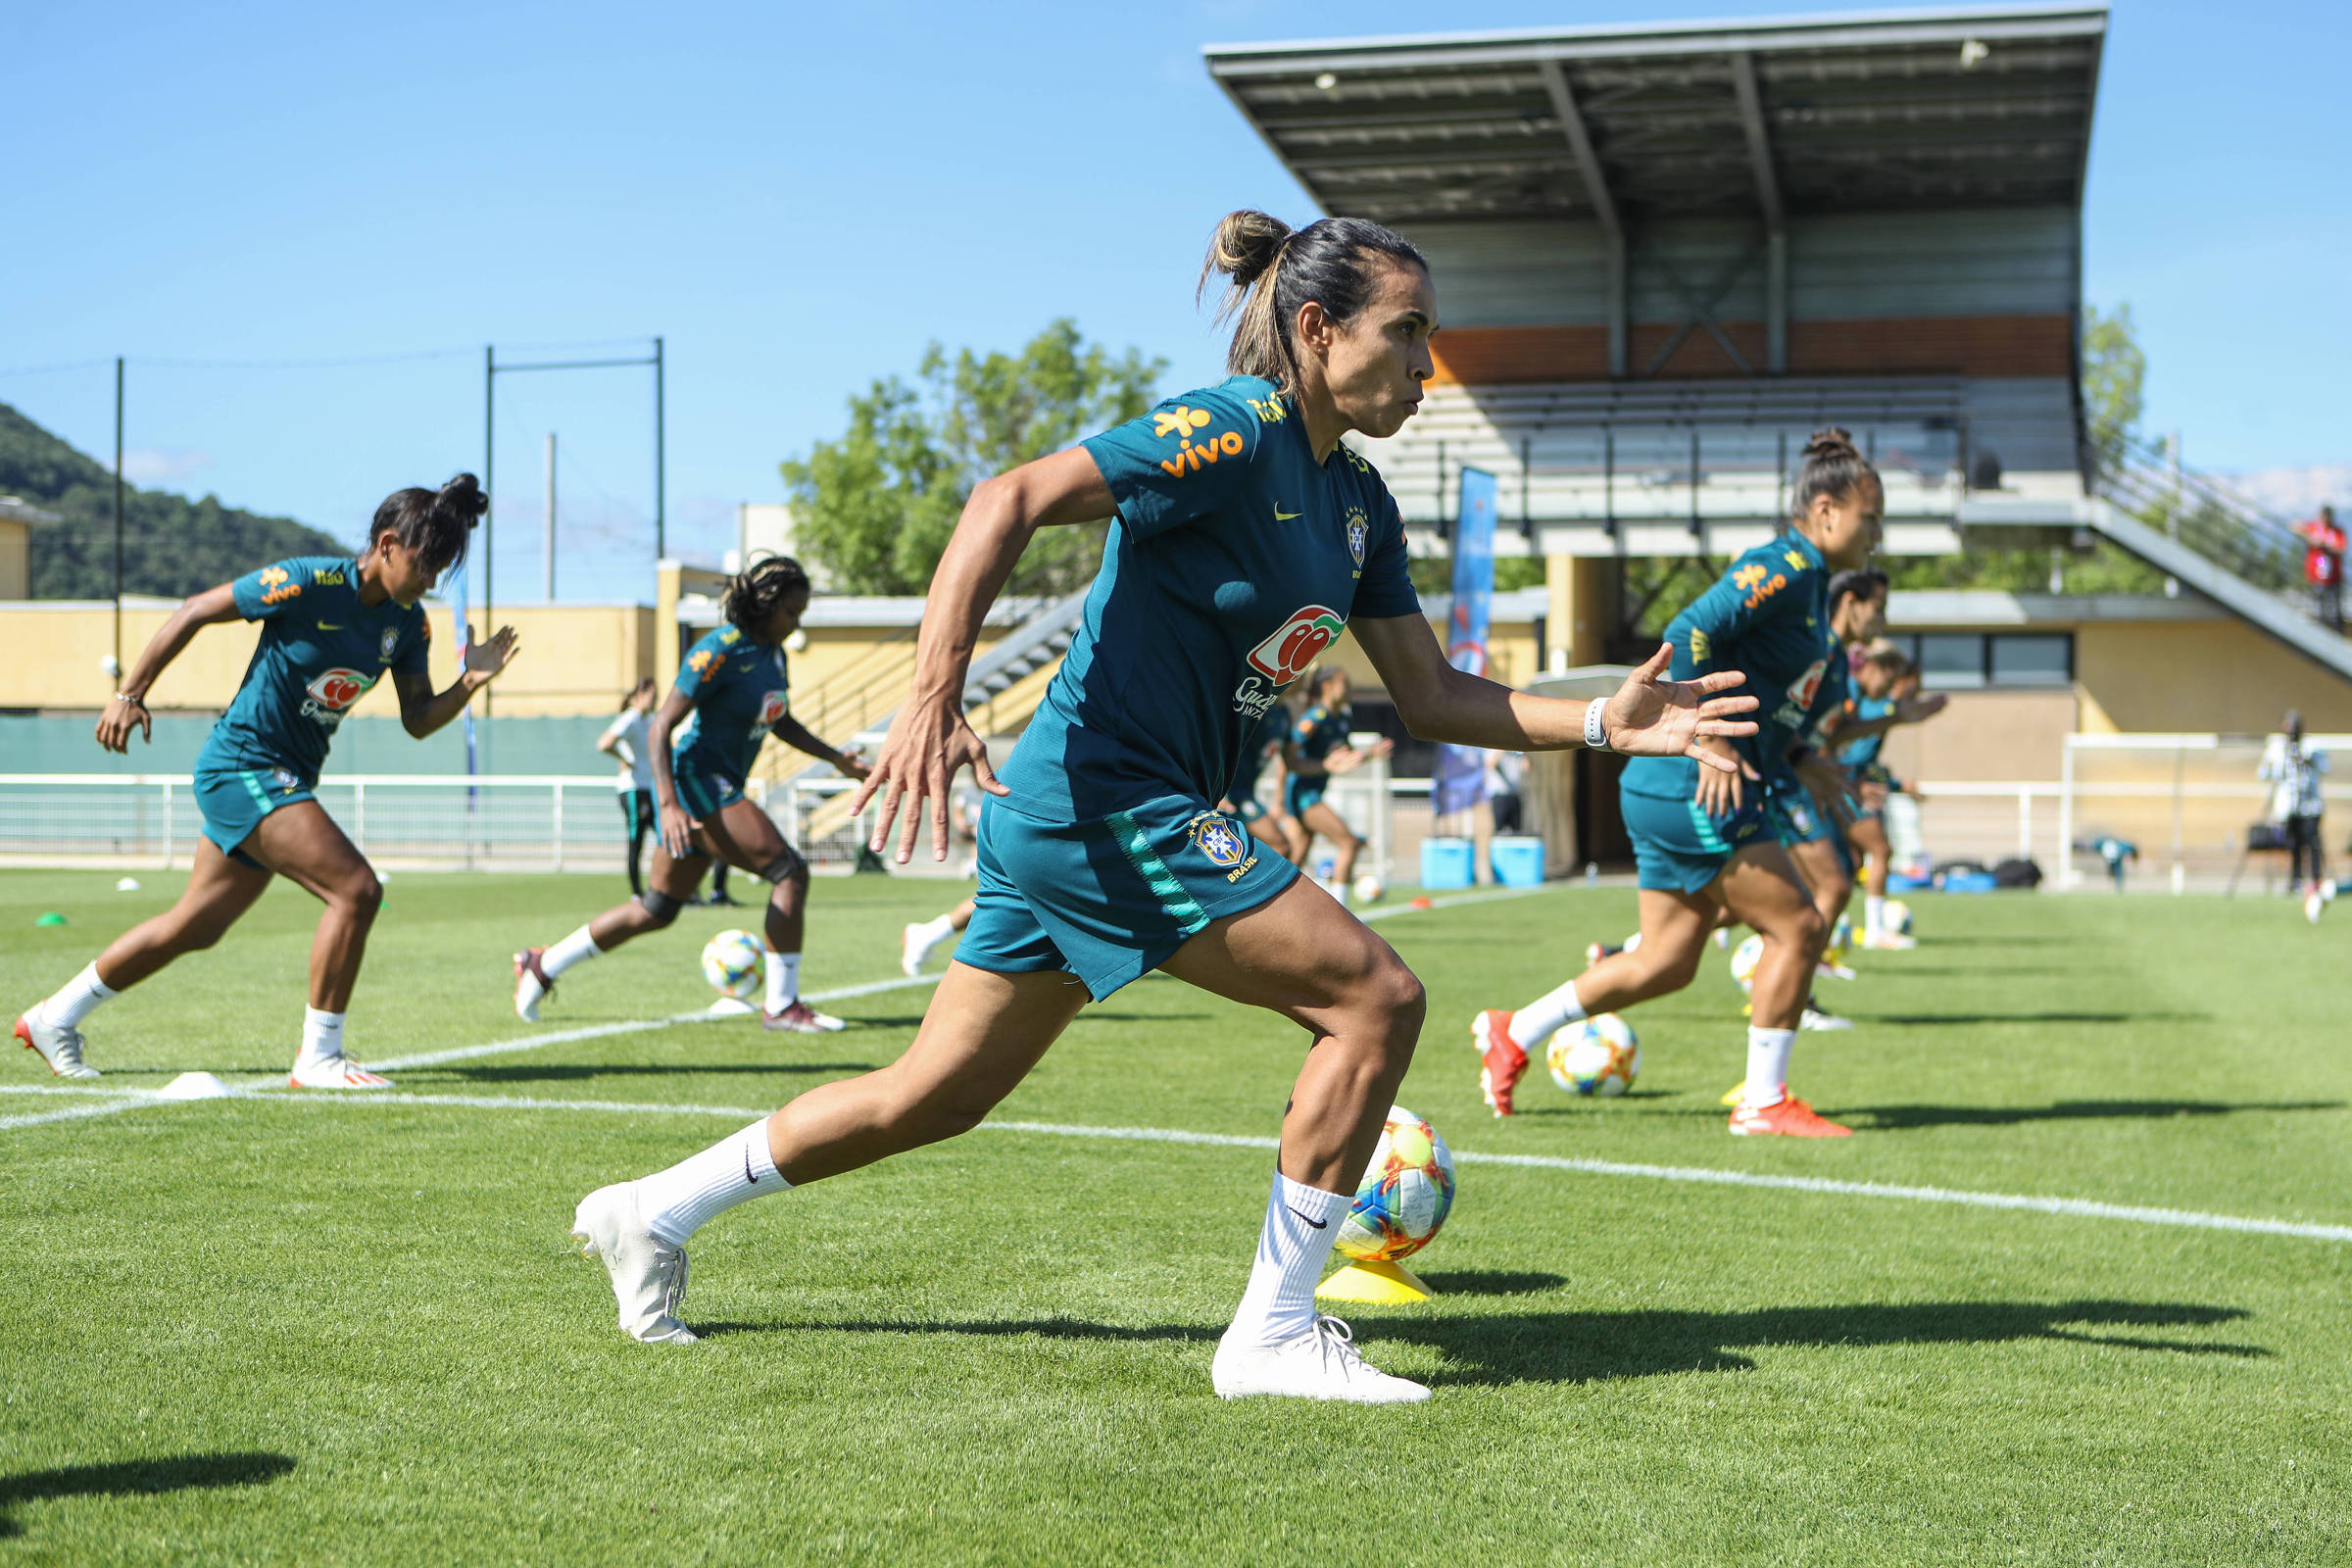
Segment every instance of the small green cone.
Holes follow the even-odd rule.
[[[34,922],[37,927],[65,926],[69,923],[66,916],[59,912],[51,911],[40,914]]]

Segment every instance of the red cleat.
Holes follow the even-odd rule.
[[[1492,1009],[1479,1012],[1472,1024],[1473,1045],[1482,1054],[1481,1084],[1483,1097],[1498,1118],[1513,1114],[1512,1097],[1515,1086],[1530,1062],[1526,1051],[1510,1039],[1508,1030],[1515,1014],[1506,1010]]]
[[[1735,1136],[1768,1135],[1834,1138],[1850,1136],[1853,1130],[1819,1116],[1806,1102],[1789,1095],[1775,1103],[1762,1107],[1741,1106],[1731,1111],[1728,1130]]]

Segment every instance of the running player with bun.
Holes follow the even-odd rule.
[[[70,984],[17,1020],[15,1034],[61,1077],[95,1078],[78,1025],[97,1006],[182,956],[213,947],[281,874],[324,904],[310,958],[309,1003],[290,1083],[297,1088],[373,1090],[389,1084],[344,1054],[344,1021],[382,889],[367,859],[316,800],[315,789],[335,731],[354,704],[389,673],[407,732],[420,740],[445,726],[512,660],[517,643],[511,627],[467,648],[458,680],[436,694],[427,672],[429,626],[417,600],[464,556],[468,534],[488,504],[473,475],[461,474],[436,491],[413,486],[390,495],[373,514],[367,547],[356,557],[305,557],[282,561],[186,599],[145,648],[99,720],[95,737],[104,749],[125,755],[132,733],[151,739],[146,694],[202,627],[243,619],[263,624],[239,691],[198,754],[193,792],[204,821],[188,885],[174,907],[120,937]]]
[[[1325,798],[1330,779],[1392,753],[1394,744],[1385,738],[1360,750],[1348,743],[1352,722],[1351,678],[1345,667],[1335,664],[1316,669],[1307,677],[1308,705],[1290,728],[1282,753],[1288,775],[1284,784],[1284,805],[1292,825],[1284,829],[1291,842],[1293,862],[1304,866],[1318,833],[1334,845],[1334,863],[1326,888],[1344,904],[1349,899],[1354,864],[1365,844]]]
[[[514,956],[516,1014],[533,1022],[561,974],[643,935],[669,927],[715,858],[771,884],[764,921],[766,989],[763,1028],[793,1032],[837,1031],[846,1025],[800,1000],[799,981],[809,875],[806,862],[743,788],[763,741],[770,736],[859,780],[867,771],[854,752],[835,751],[790,715],[784,641],[799,627],[811,594],[804,567],[790,558],[764,555],[730,581],[722,601],[727,623],[701,638],[684,658],[674,685],[650,721],[647,743],[652,760],[661,833],[645,892],[604,912],[548,949],[530,948]]]
[[[1233,279],[1226,307],[1240,311],[1225,381],[975,487],[935,573],[922,618],[912,692],[861,795],[881,798],[875,846],[897,829],[903,862],[928,820],[935,857],[946,858],[951,784],[967,764],[984,792],[976,912],[908,1050],[888,1068],[823,1085],[668,1170],[595,1191],[579,1204],[574,1230],[607,1264],[623,1330],[646,1342],[691,1342],[677,1316],[690,1235],[720,1211],[967,1132],[1021,1082],[1084,1005],[1155,969],[1299,1024],[1309,1038],[1284,1125],[1255,1264],[1211,1368],[1216,1393],[1385,1402],[1427,1398],[1427,1389],[1369,1367],[1342,1324],[1316,1315],[1311,1295],[1408,1062],[1424,1015],[1424,990],[1387,943],[1216,809],[1265,713],[1349,624],[1416,732],[1473,745],[1560,750],[1600,735],[1620,750],[1682,756],[1751,730],[1734,672],[1680,684],[1663,681],[1666,649],[1603,702],[1544,701],[1452,670],[1417,609],[1397,510],[1375,470],[1341,438],[1394,435],[1419,405],[1438,310],[1426,263],[1406,239],[1366,220],[1328,217],[1295,232],[1261,213],[1238,212],[1220,222],[1207,266]],[[999,782],[956,699],[988,610],[1036,530],[1115,515],[1079,631]]]
[[[1728,1122],[1733,1135],[1845,1136],[1850,1130],[1825,1120],[1787,1089],[1788,1061],[1829,925],[1771,821],[1764,781],[1787,770],[1833,657],[1844,658],[1831,627],[1826,595],[1831,572],[1864,565],[1879,542],[1884,499],[1879,476],[1842,430],[1824,429],[1808,441],[1795,491],[1798,512],[1786,532],[1739,557],[1719,582],[1674,617],[1666,632],[1676,677],[1697,680],[1726,667],[1743,670],[1767,710],[1755,737],[1734,741],[1710,738],[1691,748],[1716,766],[1678,757],[1638,757],[1621,774],[1621,806],[1639,864],[1641,944],[1608,956],[1551,993],[1517,1010],[1482,1010],[1471,1022],[1487,1101],[1497,1116],[1507,1115],[1530,1054],[1565,1024],[1682,990],[1693,979],[1708,936],[1725,911],[1764,937],[1764,952],[1754,973],[1745,1088]]]

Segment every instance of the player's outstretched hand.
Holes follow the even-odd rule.
[[[135,729],[151,744],[152,717],[144,704],[117,695],[102,710],[94,733],[103,750],[126,756],[130,734]]]
[[[1902,699],[1897,705],[1895,716],[1900,723],[1918,723],[1943,710],[1949,700],[1948,693],[1934,693]]]
[[[879,793],[882,803],[868,846],[880,854],[896,821],[901,826],[896,860],[902,864],[909,862],[923,817],[930,819],[935,860],[948,859],[950,785],[958,769],[968,764],[979,787],[1001,798],[1010,793],[992,773],[985,744],[970,727],[954,694],[941,697],[911,700],[896,717],[880,757],[860,785],[851,807],[855,815]]]
[[[660,833],[662,848],[673,860],[687,857],[693,851],[692,836],[699,825],[682,807],[674,803],[660,808],[659,815]]]
[[[466,672],[481,675],[485,681],[500,674],[518,651],[518,637],[513,625],[503,626],[486,642],[476,642],[470,623],[466,629],[466,646],[465,654],[465,668]]]
[[[1755,721],[1731,717],[1757,709],[1755,697],[1715,695],[1746,683],[1742,671],[1721,671],[1687,683],[1662,679],[1671,662],[1672,645],[1663,643],[1655,655],[1627,678],[1602,710],[1609,749],[1628,755],[1691,757],[1707,768],[1736,773],[1739,763],[1728,750],[1700,747],[1701,738],[1753,735],[1758,730]]]

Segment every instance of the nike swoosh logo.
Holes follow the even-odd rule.
[[[754,1186],[758,1186],[758,1179],[754,1171],[748,1147],[744,1152],[744,1160],[747,1183]]]
[[[320,621],[317,623],[317,628],[323,631],[344,629],[341,623],[332,623]]]
[[[1293,520],[1303,514],[1296,513],[1285,513],[1277,506],[1274,510],[1275,520]]]
[[[1290,1212],[1314,1228],[1320,1230],[1328,1227],[1328,1221],[1316,1220],[1291,1206]]]

